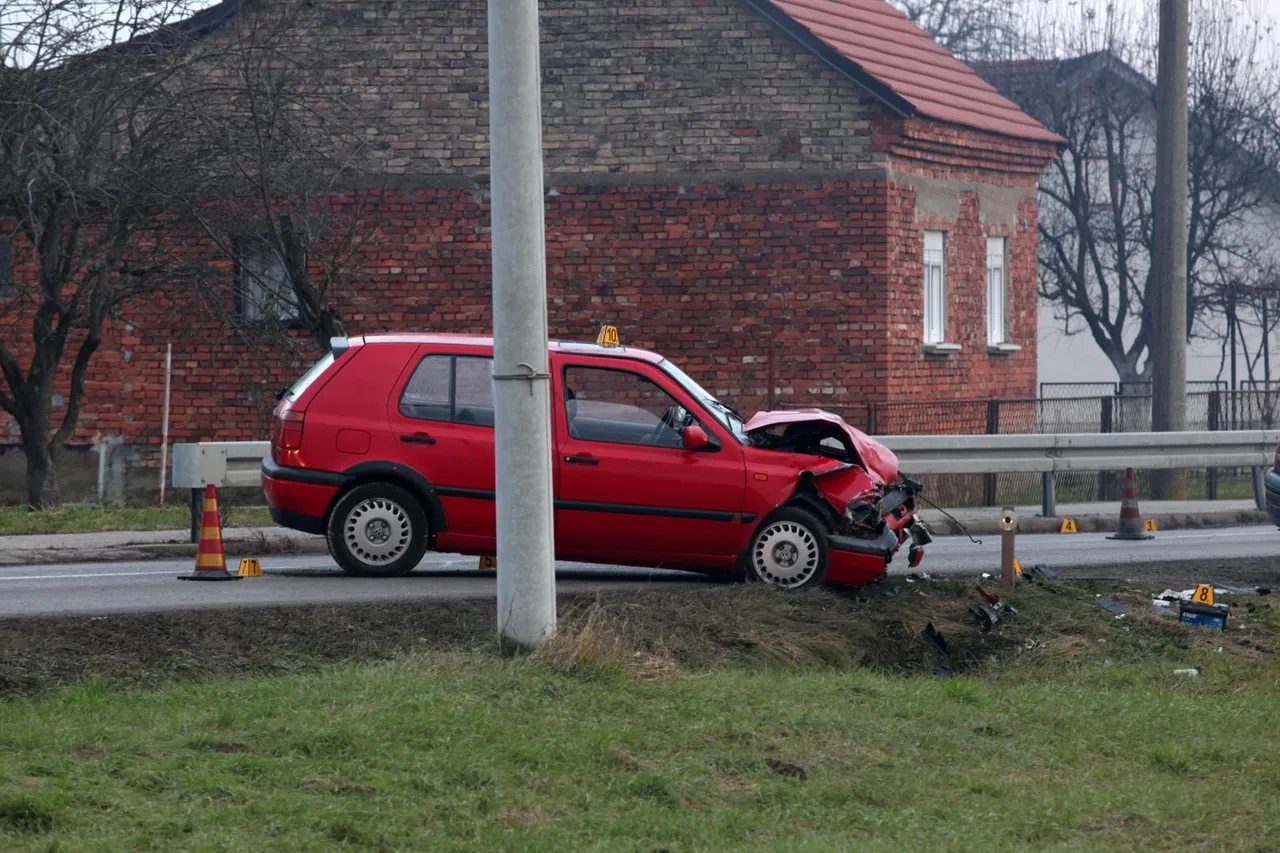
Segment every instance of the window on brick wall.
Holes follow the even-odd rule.
[[[301,312],[297,296],[285,265],[284,258],[269,239],[260,237],[239,237],[232,240],[235,259],[235,297],[237,318],[247,323],[273,322],[292,328],[302,324]]]
[[[8,240],[0,240],[0,297],[13,295],[15,290],[13,278],[14,272],[14,265],[12,243]]]
[[[992,237],[987,239],[987,289],[988,343],[994,345],[1006,343],[1008,306],[1007,287],[1006,240],[1001,237]]]
[[[926,231],[924,237],[924,343],[929,344],[938,344],[945,342],[946,322],[945,245],[945,234],[940,231]]]

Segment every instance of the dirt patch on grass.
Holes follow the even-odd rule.
[[[960,580],[913,581],[897,578],[852,593],[826,590],[791,595],[751,584],[679,592],[636,590],[559,597],[559,633],[533,656],[562,672],[621,670],[647,678],[716,667],[869,668],[890,672],[955,674],[979,672],[990,665],[1059,664],[1106,656],[1113,659],[1205,649],[1240,658],[1268,658],[1280,652],[1280,600],[1270,595],[1237,598],[1225,635],[1190,627],[1151,612],[1150,597],[1155,587],[1124,582],[1066,581],[1042,587],[1024,583],[1009,599],[1016,609],[988,632],[981,630],[970,608],[981,601],[972,582]],[[184,679],[295,672],[334,662],[378,660],[421,649],[499,651],[492,600],[443,601],[262,608],[82,617],[44,617],[0,620],[0,696],[29,697],[76,682],[99,680],[114,686],[147,686]],[[1121,617],[1097,604],[1100,596],[1128,608]],[[204,749],[228,749],[227,745],[210,743]]]

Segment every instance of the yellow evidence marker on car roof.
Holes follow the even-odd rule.
[[[601,328],[596,341],[597,345],[607,348],[615,348],[620,347],[620,340],[617,328],[612,325],[604,325]]]

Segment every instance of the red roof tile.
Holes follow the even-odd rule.
[[[1002,95],[964,63],[960,62],[886,0],[772,0],[772,5],[837,54],[855,66],[920,116],[1015,138],[1058,143],[1063,140]],[[757,7],[766,7],[770,0],[758,0]]]

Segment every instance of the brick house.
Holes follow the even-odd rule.
[[[1034,396],[1036,376],[1037,179],[1056,155],[1058,140],[881,0],[543,0],[541,6],[549,321],[553,337],[592,338],[601,322],[618,324],[625,342],[661,351],[745,412],[778,402],[832,406],[855,401]],[[316,59],[346,69],[346,87],[362,103],[373,154],[365,169],[395,181],[385,193],[377,236],[362,251],[359,289],[341,307],[349,332],[407,329],[485,332],[490,329],[485,0],[356,2],[326,2],[311,30],[296,34]],[[247,354],[208,312],[145,303],[114,322],[90,371],[86,406],[74,442],[121,434],[128,445],[158,447],[165,344],[173,344],[171,441],[261,439],[274,390],[296,378],[306,360],[269,341]],[[200,14],[209,38],[232,37],[236,16],[255,13],[229,0]],[[0,258],[21,287],[23,248]],[[17,441],[16,428],[0,418],[0,440]]]

